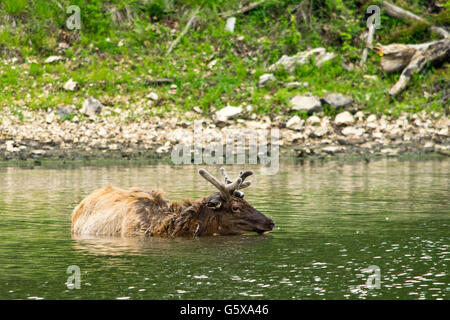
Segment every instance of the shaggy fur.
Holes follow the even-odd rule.
[[[72,233],[79,235],[114,236],[132,237],[141,235],[167,237],[236,234],[245,231],[258,231],[252,226],[243,229],[237,227],[243,218],[255,224],[274,223],[248,204],[244,199],[234,197],[227,203],[220,198],[220,194],[216,193],[201,200],[195,201],[187,200],[182,203],[176,202],[170,204],[164,200],[161,190],[147,191],[137,188],[126,190],[109,186],[95,191],[81,202],[74,210],[72,214]],[[241,217],[230,213],[232,206],[239,206],[245,214]],[[219,209],[210,207],[210,201],[221,201],[222,205]]]

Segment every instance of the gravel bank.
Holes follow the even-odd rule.
[[[108,158],[121,158],[162,156],[169,155],[175,145],[182,143],[192,144],[195,120],[201,121],[202,127],[200,138],[206,144],[231,131],[245,136],[248,130],[262,134],[268,134],[271,128],[277,128],[279,132],[280,154],[302,157],[355,154],[393,156],[407,153],[411,154],[437,152],[446,155],[450,155],[450,121],[448,117],[436,114],[404,114],[398,117],[366,115],[361,112],[354,114],[343,112],[334,118],[312,116],[305,120],[295,116],[279,117],[273,120],[266,116],[262,117],[241,115],[240,119],[228,120],[218,119],[213,116],[208,118],[192,112],[184,113],[182,121],[176,114],[171,114],[164,118],[139,113],[139,110],[116,112],[112,109],[103,108],[101,114],[85,117],[78,113],[70,120],[65,120],[55,113],[25,111],[19,116],[4,109],[0,115],[0,160],[46,158],[73,159],[99,157]]]

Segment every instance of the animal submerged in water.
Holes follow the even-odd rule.
[[[160,190],[146,191],[139,188],[133,188],[126,190],[108,186],[93,192],[76,207],[72,214],[72,233],[78,235],[115,236],[130,237],[143,235],[147,236],[170,237],[191,237],[219,235],[234,235],[246,232],[256,232],[260,234],[270,231],[274,228],[274,222],[254,208],[244,199],[244,194],[239,190],[250,186],[250,182],[245,180],[248,176],[253,175],[253,171],[243,171],[233,182],[228,176],[224,168],[220,168],[224,181],[222,182],[203,169],[199,169],[199,174],[206,180],[215,186],[220,191],[200,200],[188,200],[170,203],[164,200]]]

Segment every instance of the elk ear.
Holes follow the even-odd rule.
[[[207,204],[207,207],[211,208],[215,210],[220,208],[222,205],[222,201],[220,199],[214,198],[212,199],[210,199]]]
[[[244,197],[244,193],[240,191],[235,190],[233,193],[234,196],[239,198],[243,198]]]

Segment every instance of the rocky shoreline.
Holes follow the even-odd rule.
[[[269,132],[275,128],[279,130],[279,150],[281,156],[312,157],[321,157],[345,155],[380,156],[395,156],[403,154],[419,154],[436,152],[445,155],[450,155],[450,119],[443,115],[423,112],[416,114],[406,113],[396,117],[369,115],[358,112],[354,114],[344,111],[333,118],[324,116],[320,117],[313,115],[305,120],[297,116],[279,116],[271,119],[267,116],[258,117],[254,114],[236,113],[240,118],[214,115],[208,117],[194,112],[188,112],[180,116],[170,112],[163,117],[150,115],[143,110],[132,110],[133,119],[129,120],[131,112],[104,107],[101,114],[92,114],[89,118],[76,113],[70,120],[59,112],[23,111],[20,116],[4,109],[0,115],[0,160],[27,159],[85,159],[102,158],[127,159],[140,157],[159,158],[170,156],[173,147],[178,144],[192,144],[194,133],[194,123],[202,124],[202,141],[207,143],[228,132],[240,133],[245,136],[247,131],[258,132]]]

